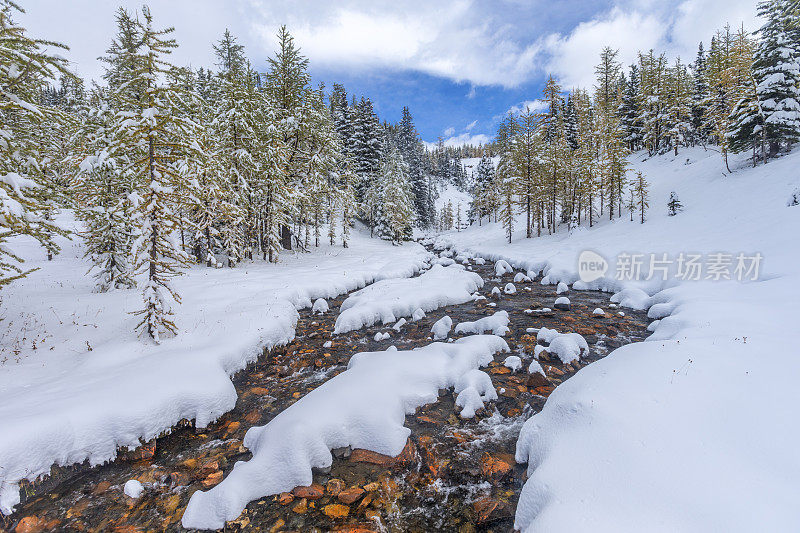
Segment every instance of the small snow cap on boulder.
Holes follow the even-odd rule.
[[[517,291],[515,286],[513,283],[509,283],[505,285],[504,290],[505,294],[516,294]]]
[[[563,296],[556,299],[554,305],[555,308],[560,310],[569,311],[570,309],[570,300],[566,297]]]
[[[495,264],[495,274],[499,277],[507,273],[512,273],[513,269],[507,261],[500,259]]]
[[[413,312],[411,320],[413,321],[417,321],[423,319],[426,315],[423,309],[419,308],[418,308]]]
[[[135,479],[130,479],[125,483],[123,488],[124,494],[134,499],[138,499],[144,490],[144,488],[141,482]]]
[[[433,324],[431,331],[434,336],[434,340],[439,340],[446,339],[452,327],[452,319],[448,316],[444,316]]]
[[[562,282],[559,282],[556,290],[557,294],[561,294],[569,291],[569,287],[566,283]]]
[[[605,313],[603,309],[598,307],[599,308],[595,308],[592,313],[594,315],[605,315]]]
[[[510,369],[514,372],[521,368],[522,364],[521,357],[512,355],[507,357],[506,357],[503,363],[504,366]]]
[[[318,314],[322,314],[329,311],[329,306],[326,300],[322,298],[318,298],[313,304],[312,313]]]
[[[515,275],[514,280],[513,278],[514,283],[527,282],[531,282],[531,278],[525,274],[524,274],[520,272]]]

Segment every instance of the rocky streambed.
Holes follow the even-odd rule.
[[[443,532],[512,531],[516,503],[525,478],[525,466],[514,463],[515,442],[523,422],[542,408],[548,395],[565,379],[623,344],[644,340],[648,334],[646,313],[615,308],[606,293],[591,291],[569,291],[570,309],[555,309],[556,287],[533,280],[514,283],[516,294],[501,292],[514,276],[513,272],[497,278],[493,263],[467,266],[484,277],[483,299],[440,309],[417,321],[410,321],[397,332],[389,325],[366,328],[341,335],[331,335],[338,310],[347,295],[329,301],[331,310],[321,316],[302,310],[293,343],[265,354],[233,378],[239,399],[234,409],[201,431],[186,420],[167,435],[121,454],[114,462],[91,469],[87,464],[66,468],[54,467],[47,479],[23,486],[23,502],[12,516],[0,517],[1,529],[18,532],[61,531],[181,531],[180,519],[193,491],[217,485],[237,461],[251,458],[241,441],[249,427],[265,424],[304,395],[344,370],[352,353],[389,348],[408,349],[429,344],[431,325],[446,314],[456,323],[475,320],[505,309],[511,322],[505,338],[514,354],[522,356],[524,366],[515,372],[502,364],[508,354],[498,354],[487,370],[500,397],[470,419],[460,419],[452,390],[442,390],[439,399],[405,418],[412,434],[399,457],[388,457],[367,450],[335,449],[332,468],[314,473],[314,484],[251,502],[239,518],[226,524],[225,531],[439,531]],[[546,376],[526,371],[538,340],[529,329],[545,327],[583,335],[589,346],[589,353],[570,365],[543,351],[538,358]],[[145,487],[139,499],[123,494],[124,484],[134,478]],[[377,332],[390,332],[388,340],[375,341]]]

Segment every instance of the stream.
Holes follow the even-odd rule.
[[[475,320],[504,309],[510,314],[509,333],[504,337],[514,355],[533,354],[537,336],[526,329],[545,327],[584,335],[591,353],[569,366],[543,352],[539,359],[547,377],[526,372],[532,355],[523,356],[523,367],[514,373],[502,363],[509,354],[498,354],[486,369],[500,397],[470,419],[459,418],[452,390],[441,390],[439,399],[405,418],[412,437],[396,459],[365,450],[336,449],[331,469],[314,472],[314,484],[251,502],[239,518],[226,524],[225,531],[372,531],[491,532],[512,531],[516,505],[525,477],[526,466],[514,462],[516,439],[523,422],[541,409],[552,390],[580,369],[622,345],[648,337],[646,312],[618,308],[609,302],[609,293],[569,290],[570,310],[545,311],[556,299],[556,287],[533,281],[515,283],[517,294],[492,297],[491,290],[512,281],[513,273],[497,279],[492,262],[480,266],[471,261],[468,267],[482,276],[486,285],[479,291],[486,299],[441,308],[416,322],[409,321],[398,333],[381,324],[332,337],[337,310],[348,294],[329,300],[330,312],[314,316],[309,308],[301,311],[293,342],[262,354],[258,360],[232,378],[239,397],[235,408],[205,429],[195,429],[190,421],[182,421],[171,432],[132,451],[122,452],[114,462],[92,468],[85,464],[64,468],[53,466],[50,477],[22,486],[22,502],[12,516],[0,517],[0,529],[25,533],[54,530],[100,532],[184,531],[179,521],[193,491],[217,485],[239,461],[251,458],[241,441],[249,427],[263,425],[316,387],[345,370],[352,353],[385,349],[392,345],[402,350],[429,344],[431,324],[448,314],[455,323]],[[124,495],[122,488],[128,479],[139,479],[146,488],[138,500]],[[375,342],[375,333],[391,331],[391,339]],[[592,314],[598,306],[606,311],[604,315]]]

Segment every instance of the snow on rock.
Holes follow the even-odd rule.
[[[605,315],[605,311],[601,308],[595,308],[592,313],[594,315]]]
[[[535,360],[532,360],[528,368],[528,372],[532,374],[535,373],[539,373],[544,376],[545,376],[545,374],[544,370],[538,360],[534,359]]]
[[[516,294],[517,291],[515,285],[512,283],[507,283],[502,291],[506,294],[513,295],[511,294]]]
[[[440,257],[433,260],[432,263],[447,267],[448,266],[455,264],[456,262],[455,260],[449,257]]]
[[[488,332],[492,332],[494,335],[503,336],[511,330],[507,327],[509,323],[509,316],[507,311],[502,310],[496,312],[490,316],[484,317],[475,321],[462,322],[457,325],[454,331],[455,334],[466,334],[471,333],[476,334],[480,334]]]
[[[343,303],[335,324],[334,333],[341,334],[380,322],[387,324],[395,322],[401,317],[410,317],[419,308],[429,312],[444,306],[464,303],[471,300],[472,293],[483,285],[483,280],[478,274],[466,271],[462,265],[454,265],[447,267],[435,264],[431,269],[414,278],[394,279],[384,280],[373,284],[350,295]]]
[[[501,294],[501,291],[499,287],[496,286],[491,290],[490,295],[496,298],[499,298]]]
[[[312,313],[319,314],[323,314],[329,311],[329,306],[327,302],[324,298],[319,298],[313,302]]]
[[[643,290],[637,287],[629,287],[618,292],[611,297],[611,301],[620,305],[620,306],[632,308],[638,310],[648,309],[652,303],[651,297]]]
[[[506,260],[499,259],[495,264],[495,274],[499,277],[507,273],[512,273],[513,269]]]
[[[400,330],[407,322],[405,318],[400,318],[392,327],[395,331],[399,332]]]
[[[556,309],[565,310],[569,310],[570,308],[570,301],[567,297],[561,296],[563,297],[558,297],[555,301],[554,306]]]
[[[426,314],[424,310],[420,308],[418,308],[413,312],[412,317],[412,321],[417,321],[422,319],[426,317]]]
[[[322,344],[324,348],[328,348],[332,347],[332,341],[329,340]]]
[[[377,332],[374,336],[374,341],[379,342],[381,342],[390,338],[390,334],[387,332]]]
[[[141,482],[135,479],[129,479],[124,485],[123,490],[124,494],[134,499],[138,499],[141,495],[144,490],[144,488]]]
[[[527,282],[531,282],[531,278],[527,275],[520,272],[515,275],[514,280],[513,278],[514,283]]]
[[[483,265],[487,262],[486,261],[484,258],[480,257],[476,257],[474,260],[475,264],[478,265]]]
[[[435,340],[441,340],[447,338],[452,327],[452,319],[448,316],[444,316],[432,325],[431,331],[433,334]]]
[[[556,290],[557,294],[561,294],[569,291],[569,287],[566,283],[562,282],[559,282]]]
[[[484,407],[484,402],[498,399],[497,393],[492,383],[491,378],[487,373],[476,368],[467,372],[460,377],[457,382],[454,390],[457,394],[455,404],[462,408],[459,416],[462,418],[471,418],[475,416],[476,412]]]
[[[588,345],[585,339],[579,333],[560,333],[554,329],[542,327],[537,334],[537,341],[541,341],[548,343],[547,350],[550,354],[557,355],[563,363],[568,364],[575,360],[579,359],[583,352],[588,353]]]
[[[412,350],[392,350],[358,353],[351,358],[347,370],[312,391],[272,419],[267,425],[252,428],[246,433],[243,444],[254,454],[249,461],[239,461],[221,483],[208,491],[198,491],[193,494],[181,520],[185,528],[221,529],[227,521],[237,518],[249,501],[312,484],[312,468],[329,468],[333,459],[330,450],[343,447],[361,448],[392,456],[398,455],[406,444],[411,430],[403,426],[406,414],[414,413],[417,408],[437,400],[440,389],[458,386],[461,391],[471,388],[486,400],[497,398],[488,374],[485,381],[471,373],[493,361],[493,353],[509,351],[507,344],[499,337],[488,335],[463,338],[453,343],[434,343]]]
[[[514,372],[518,370],[522,365],[522,361],[520,357],[512,355],[507,357],[506,357],[503,363],[504,366],[510,369]]]
[[[48,262],[46,253],[33,239],[9,239],[5,244],[26,259],[25,267],[40,269],[2,289],[3,328],[7,339],[18,339],[19,360],[0,365],[0,511],[9,514],[20,500],[18,481],[50,473],[53,463],[65,466],[86,461],[95,466],[116,458],[118,448],[133,448],[162,434],[183,419],[193,419],[200,429],[234,407],[238,398],[230,377],[264,352],[292,340],[299,310],[319,298],[332,298],[378,280],[411,276],[426,267],[430,254],[416,242],[397,246],[369,237],[369,233],[357,228],[347,249],[324,244],[309,254],[284,254],[279,264],[244,260],[236,268],[219,270],[195,265],[170,282],[183,299],[175,309],[178,334],[156,345],[142,340],[134,330],[138,319],[130,313],[141,307],[141,292],[134,289],[97,293],[80,234],[74,232],[71,240],[55,236],[62,252]],[[78,232],[83,228],[68,210],[55,215],[57,225]]]

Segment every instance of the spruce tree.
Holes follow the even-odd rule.
[[[58,73],[69,76],[66,70],[66,60],[47,53],[44,48],[67,48],[57,43],[30,38],[12,19],[14,12],[22,12],[21,8],[9,0],[0,0],[0,87],[0,111],[2,115],[3,131],[0,146],[0,287],[31,273],[20,266],[25,260],[11,249],[7,241],[18,235],[26,235],[33,238],[52,254],[59,250],[53,236],[67,233],[51,222],[49,213],[54,208],[47,195],[52,189],[47,182],[47,176],[42,172],[43,156],[40,139],[35,134],[46,121],[60,120],[58,111],[37,105],[37,101],[48,80],[54,79]]]
[[[674,216],[683,209],[683,207],[675,192],[671,191],[668,203],[668,216]]]

